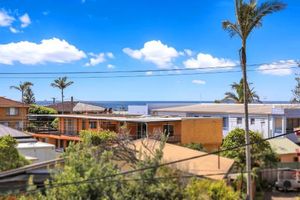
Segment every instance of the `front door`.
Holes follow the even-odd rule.
[[[144,123],[138,123],[137,132],[137,139],[143,138],[146,137],[146,124]]]

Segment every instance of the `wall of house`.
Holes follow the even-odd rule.
[[[8,109],[5,107],[0,107],[0,123],[5,124],[3,125],[8,125],[9,127],[17,129],[21,129],[23,125],[25,128],[28,122],[27,116],[28,112],[28,108],[26,107],[18,107],[19,111],[18,115],[11,116],[7,115],[6,110]]]
[[[297,159],[297,154],[295,153],[291,153],[293,154],[283,154],[279,156],[280,158],[280,162],[286,163],[293,162],[297,162],[297,160],[294,159]],[[300,162],[299,158],[298,161],[298,162]]]
[[[181,125],[181,142],[182,144],[195,143],[201,143],[208,151],[212,151],[216,150],[221,146],[223,137],[222,134],[222,119],[220,118],[186,118],[188,119],[183,119]]]

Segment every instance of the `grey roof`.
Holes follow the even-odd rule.
[[[7,135],[9,135],[15,138],[20,137],[26,137],[30,136],[30,135],[23,132],[9,127],[4,125],[0,124],[0,137]]]
[[[8,135],[12,136],[14,138],[19,142],[17,143],[25,143],[32,142],[36,142],[36,139],[35,139],[30,135],[24,132],[8,127],[4,125],[0,124],[0,137],[2,137]]]
[[[244,113],[244,109],[243,104],[239,104],[211,103],[200,103],[202,104],[197,104],[185,106],[173,107],[167,108],[153,109],[152,112],[178,112],[187,113],[185,112],[194,113],[200,113],[207,114],[205,113],[217,114],[221,113],[236,114],[242,114]],[[282,112],[286,109],[300,109],[300,105],[296,104],[249,104],[249,113],[252,114],[271,114],[277,112]]]
[[[76,112],[102,112],[106,109],[102,107],[89,104],[79,102],[74,106],[73,111]]]

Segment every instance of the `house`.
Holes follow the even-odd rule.
[[[206,155],[207,153],[191,149],[177,145],[166,143],[162,151],[163,151],[162,164],[176,161],[193,157],[198,157],[193,159],[182,161],[184,162],[178,162],[167,166],[175,169],[180,171],[186,174],[207,178],[215,180],[221,180],[226,178],[232,167],[235,160],[212,154]],[[136,149],[140,152],[146,153],[147,157],[148,156],[154,155],[149,152],[149,149],[154,152],[157,149],[159,149],[160,142],[154,140],[148,139],[140,139],[134,141]]]
[[[7,136],[5,135],[9,135],[14,138],[15,138],[18,143],[16,147],[19,153],[23,155],[27,159],[31,161],[33,163],[45,161],[55,159],[57,156],[54,145],[42,142],[38,142],[33,136],[28,133],[23,132],[0,124],[0,137]]]
[[[278,135],[288,133],[293,133],[293,129],[300,126],[300,105],[296,104],[249,104],[249,126],[250,130],[260,132],[264,138]],[[185,106],[164,108],[154,109],[151,111],[153,115],[164,116],[198,117],[221,117],[223,120],[223,134],[224,136],[230,131],[236,128],[244,128],[244,108],[243,104],[201,103],[203,104],[197,104]],[[300,138],[290,138],[296,142],[300,142]]]
[[[23,103],[9,99],[4,97],[0,97],[0,124],[11,127],[12,128],[21,130],[25,128],[27,124],[27,121],[28,123],[27,117],[29,106]]]
[[[276,152],[280,159],[280,162],[285,163],[287,163],[300,162],[300,155],[298,155],[297,151],[299,151],[300,153],[300,146],[296,144],[287,138],[274,138],[276,139],[269,140],[269,142],[273,150]]]
[[[222,118],[203,118],[171,117],[134,116],[124,116],[102,115],[89,115],[67,114],[63,115],[47,115],[48,117],[59,118],[59,132],[54,141],[54,135],[49,134],[46,132],[32,135],[39,140],[46,137],[49,143],[50,139],[52,144],[56,144],[57,147],[66,147],[70,140],[77,140],[80,130],[110,130],[115,132],[119,132],[120,128],[125,125],[129,134],[132,139],[137,139],[147,137],[154,137],[155,135],[163,133],[169,135],[168,142],[185,144],[193,142],[196,143],[200,143],[209,151],[215,150],[219,148],[222,142]]]
[[[73,113],[82,114],[86,113],[87,114],[98,114],[103,113],[107,111],[105,108],[98,106],[85,103],[76,101],[67,101],[63,103],[58,103],[50,105],[47,106],[47,107],[55,109],[58,113],[62,113],[64,110],[64,114],[68,114]]]

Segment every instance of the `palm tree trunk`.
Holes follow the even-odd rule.
[[[246,42],[244,39],[242,42],[241,56],[240,54],[241,60],[242,69],[243,75],[243,84],[244,100],[244,104],[245,124],[245,140],[246,144],[249,144],[250,143],[249,132],[249,123],[248,116],[249,118],[248,107],[248,92],[247,87],[248,85],[247,80],[247,76],[246,57]],[[247,145],[246,148],[246,163],[247,183],[247,199],[253,200],[252,194],[251,179],[251,158],[250,145]]]
[[[22,95],[21,98],[22,103],[24,103],[24,91],[22,89],[21,94]]]
[[[62,114],[64,114],[64,92],[62,88],[61,92],[62,106]]]

